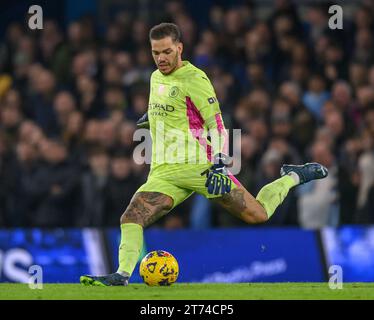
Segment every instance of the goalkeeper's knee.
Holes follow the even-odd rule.
[[[269,217],[264,207],[258,202],[257,203],[257,204],[252,207],[248,208],[247,206],[246,210],[242,213],[242,220],[249,224],[259,224],[264,223],[269,220]]]

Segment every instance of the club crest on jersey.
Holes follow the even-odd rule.
[[[175,86],[171,87],[171,88],[169,92],[169,97],[170,97],[174,98],[178,96],[179,92],[179,88]]]
[[[216,97],[212,97],[208,98],[208,100],[209,104],[212,104],[217,101]]]

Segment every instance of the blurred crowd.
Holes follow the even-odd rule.
[[[321,5],[307,6],[303,12],[289,0],[276,0],[268,17],[261,19],[256,14],[256,7],[249,1],[234,6],[213,4],[204,24],[198,24],[183,1],[163,1],[164,16],[148,20],[139,19],[133,12],[117,11],[102,32],[98,32],[97,21],[91,17],[83,17],[63,27],[52,20],[44,20],[44,29],[36,32],[27,29],[26,24],[11,23],[0,43],[0,227],[31,227],[118,226],[120,217],[137,188],[146,181],[149,166],[136,164],[133,158],[135,122],[147,109],[150,73],[155,69],[150,50],[148,35],[150,27],[162,21],[172,21],[181,28],[184,46],[183,57],[205,71],[213,83],[224,117],[226,128],[242,128],[242,168],[237,177],[255,196],[263,185],[279,177],[280,166],[285,163],[319,162],[329,168],[329,177],[293,189],[267,225],[292,225],[310,228],[358,223],[374,223],[374,2],[364,0],[354,12],[351,19],[344,18],[344,30],[329,30],[328,25],[328,7]],[[155,225],[167,228],[191,227],[198,228],[245,225],[199,195],[194,195]]]

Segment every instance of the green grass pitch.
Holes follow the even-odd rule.
[[[99,300],[115,300],[119,299],[130,300],[161,300],[165,299],[172,300],[199,300],[203,299],[212,300],[275,300],[279,299],[292,300],[309,300],[332,299],[336,300],[345,299],[357,299],[374,300],[374,283],[343,283],[343,289],[330,290],[328,283],[251,283],[229,284],[195,284],[183,283],[175,284],[169,287],[149,287],[143,284],[131,284],[127,287],[88,287],[78,284],[44,284],[43,289],[30,289],[27,284],[15,284],[5,283],[0,285],[0,300],[88,300],[92,299]]]

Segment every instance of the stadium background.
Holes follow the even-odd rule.
[[[1,1],[0,17],[0,281],[27,281],[28,267],[33,264],[42,264],[46,282],[76,282],[81,273],[111,271],[116,267],[119,218],[135,190],[145,181],[149,168],[145,165],[136,165],[132,157],[135,122],[147,109],[149,77],[154,68],[148,42],[148,31],[151,26],[162,21],[173,21],[181,27],[184,45],[184,58],[207,72],[215,87],[227,128],[242,128],[242,168],[237,178],[255,195],[264,184],[278,178],[280,164],[317,161],[329,167],[329,178],[294,189],[267,224],[249,227],[199,196],[192,197],[145,232],[145,250],[162,249],[175,253],[181,265],[181,281],[322,281],[327,279],[329,265],[342,265],[346,281],[374,281],[374,230],[370,227],[374,219],[374,3],[370,1],[293,1],[284,0],[270,1],[184,1],[118,1]],[[43,30],[29,30],[27,10],[33,3],[43,7],[44,21]],[[344,14],[343,30],[330,30],[328,9],[331,4],[341,4]]]

